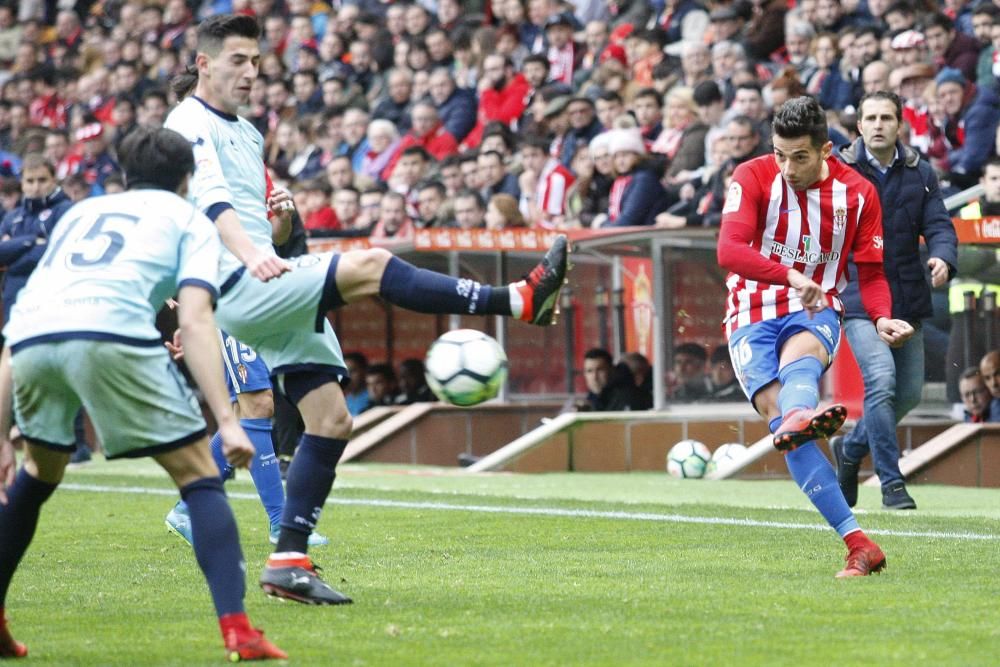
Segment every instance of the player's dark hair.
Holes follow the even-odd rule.
[[[863,111],[864,103],[869,100],[886,100],[890,102],[894,105],[896,118],[900,123],[902,120],[902,102],[898,95],[894,93],[882,90],[863,95],[858,105],[858,110],[859,120],[863,115]]]
[[[610,353],[605,348],[590,348],[584,355],[584,359],[601,359],[605,361],[610,365],[613,365],[613,359]]]
[[[793,139],[808,136],[813,147],[818,148],[824,145],[828,140],[828,128],[825,114],[822,108],[815,98],[808,96],[801,96],[789,100],[782,104],[775,113],[772,129],[774,135],[786,139]]]
[[[260,38],[260,27],[254,17],[240,14],[220,14],[207,19],[199,25],[197,32],[197,50],[214,57],[221,52],[224,40],[228,37],[233,36],[244,37],[255,40]],[[193,63],[186,66],[184,72],[176,76],[170,83],[178,99],[182,99],[192,92],[198,80],[197,68]]]
[[[186,177],[194,172],[195,163],[191,143],[177,132],[164,128],[154,128],[139,126],[126,137],[119,150],[119,155],[125,174],[125,180],[129,189],[144,188],[157,188],[176,193]]]

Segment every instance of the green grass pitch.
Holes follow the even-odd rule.
[[[846,549],[791,482],[714,482],[674,480],[665,474],[469,475],[447,469],[344,465],[319,527],[333,543],[312,553],[333,586],[355,598],[352,606],[318,608],[266,598],[255,582],[268,551],[266,519],[245,472],[229,487],[248,563],[248,612],[297,665],[892,665],[994,665],[1000,652],[1000,491],[912,486],[920,511],[904,514],[880,512],[878,490],[862,489],[859,518],[888,554],[888,570],[879,577],[834,581]],[[188,546],[164,528],[163,517],[177,496],[153,462],[94,463],[68,473],[64,486],[45,507],[37,537],[13,583],[7,605],[15,636],[29,645],[28,665],[203,665],[223,662],[223,652],[206,587]]]

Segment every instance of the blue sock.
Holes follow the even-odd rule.
[[[778,375],[781,386],[778,398],[778,405],[782,415],[786,415],[792,410],[798,408],[814,409],[819,403],[819,382],[825,367],[816,357],[807,356],[796,360],[781,368]]]
[[[276,552],[297,552],[306,553],[308,536],[315,529],[323,506],[331,489],[336,476],[336,466],[347,444],[347,440],[327,438],[306,433],[302,437],[287,473],[287,495]]]
[[[794,480],[831,526],[843,537],[851,531],[859,530],[859,526],[839,487],[834,470],[814,442],[809,442],[785,453],[786,464]]]
[[[382,277],[380,287],[380,296],[390,303],[413,311],[426,313],[511,315],[508,287],[492,287],[467,279],[457,279],[440,273],[418,268],[394,256],[389,260]]]
[[[205,575],[218,616],[244,611],[243,600],[245,593],[245,564],[241,550],[235,518],[225,496],[222,481],[216,477],[199,479],[180,489],[181,498],[187,503],[191,519],[193,547],[199,565]]]
[[[212,455],[220,472],[220,478],[225,481],[231,478],[234,470],[225,457],[222,446],[223,444],[220,434],[217,432],[212,438],[210,442],[210,447]]]
[[[54,491],[57,485],[45,483],[29,475],[22,467],[12,486],[7,489],[8,503],[0,506],[0,608],[4,607],[9,584],[21,559],[31,542],[37,526],[41,507]]]
[[[272,525],[278,524],[281,520],[284,504],[284,494],[278,461],[274,452],[271,420],[266,417],[256,419],[240,419],[241,424],[255,448],[256,452],[250,466],[250,473],[263,506]]]

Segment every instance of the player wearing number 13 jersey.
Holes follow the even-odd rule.
[[[906,322],[891,319],[891,297],[882,267],[881,213],[877,193],[870,183],[832,157],[824,111],[813,98],[801,97],[787,101],[775,114],[772,141],[775,153],[743,163],[735,170],[724,207],[718,251],[719,264],[732,272],[727,279],[729,294],[725,325],[733,366],[743,389],[759,413],[768,419],[775,447],[782,451],[792,477],[848,546],[847,565],[837,577],[865,576],[886,566],[884,553],[861,530],[840,489],[834,471],[813,440],[834,434],[846,418],[846,409],[838,404],[818,411],[820,378],[834,357],[840,337],[840,313],[843,309],[837,294],[847,284],[843,268],[852,252],[864,306],[884,341],[895,345],[914,333]]]

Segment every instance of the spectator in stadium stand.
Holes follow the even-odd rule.
[[[430,73],[429,86],[430,95],[443,125],[446,130],[455,138],[456,142],[461,143],[472,130],[476,123],[476,107],[477,101],[474,91],[456,87],[454,79],[450,71],[443,67],[437,67]]]
[[[964,410],[964,423],[982,423],[994,421],[991,417],[991,395],[983,380],[977,367],[971,367],[964,370],[960,376],[959,383],[959,391]]]
[[[784,49],[788,64],[794,67],[800,81],[806,84],[816,71],[817,67],[815,60],[811,54],[810,47],[816,35],[816,31],[810,23],[800,20],[793,20],[786,27]]]
[[[391,160],[383,173],[383,179],[388,180],[392,177],[396,164],[409,147],[421,147],[437,161],[458,152],[458,145],[456,140],[441,122],[436,109],[431,101],[421,101],[413,105],[412,112],[412,128],[402,139],[397,150],[396,156]]]
[[[958,69],[967,81],[975,81],[977,77],[977,67],[980,49],[978,41],[971,35],[957,31],[953,20],[945,14],[939,12],[932,15],[924,21],[924,36],[933,62],[937,67]]]
[[[565,195],[575,179],[574,175],[554,158],[549,155],[548,149],[549,143],[543,136],[528,136],[523,139],[520,147],[521,159],[524,170],[519,179],[521,194],[519,206],[530,226],[537,226],[552,229],[564,222],[565,210]]]
[[[476,189],[481,188],[480,174],[478,164],[478,151],[466,151],[459,156],[459,166],[462,179],[460,184],[455,193],[465,188]]]
[[[697,169],[704,165],[706,137],[710,127],[700,121],[691,88],[679,86],[668,91],[665,101],[664,128],[651,147],[651,152],[665,156],[667,163],[666,180],[671,183],[675,183],[679,174]]]
[[[908,0],[898,0],[889,5],[883,15],[883,19],[891,32],[895,32],[913,29],[917,23],[917,17],[916,10],[912,2]]]
[[[413,82],[413,73],[407,68],[394,67],[387,74],[386,94],[381,97],[372,110],[372,118],[391,122],[400,132],[407,132],[410,127],[410,106],[412,98]]]
[[[322,90],[320,90],[318,77],[316,71],[309,69],[302,69],[294,72],[292,87],[296,115],[300,117],[305,115],[318,113],[323,110]]]
[[[397,404],[398,392],[398,383],[396,374],[390,365],[385,363],[376,363],[368,366],[364,374],[365,382],[371,406],[390,406]]]
[[[690,342],[681,344],[675,347],[673,357],[673,374],[670,390],[670,398],[675,401],[686,402],[700,400],[708,396],[710,392],[709,380],[706,371],[708,356],[705,349],[702,345]]]
[[[457,192],[465,187],[464,179],[462,169],[463,157],[459,155],[454,155],[442,160],[439,165],[439,174],[441,182],[445,187],[446,191],[446,196],[449,198],[453,197]]]
[[[611,133],[605,132],[594,137],[586,148],[578,150],[572,169],[577,178],[570,187],[567,196],[567,214],[570,220],[584,228],[599,227],[606,218],[611,188],[614,181],[612,161],[609,149]]]
[[[495,194],[504,193],[519,199],[520,193],[516,175],[507,171],[503,155],[493,150],[480,151],[477,161],[483,198],[487,200]]]
[[[501,193],[494,195],[489,199],[484,219],[486,228],[495,231],[516,228],[523,228],[527,226],[526,222],[518,207],[518,200],[508,194]]]
[[[578,71],[574,75],[574,87],[579,88],[601,61],[601,57],[610,45],[608,23],[604,20],[590,20],[584,27],[584,48]],[[621,46],[615,45],[620,50]]]
[[[406,200],[402,194],[390,191],[385,193],[381,198],[379,210],[379,219],[370,235],[374,239],[412,240],[414,232],[414,225],[407,213],[406,206]]]
[[[360,108],[352,107],[344,112],[342,124],[342,134],[346,145],[345,154],[350,157],[353,172],[360,172],[363,160],[369,149],[366,133],[369,122],[369,114]]]
[[[696,0],[667,0],[649,23],[665,33],[665,43],[673,44],[682,40],[697,39],[704,33],[709,23],[709,15],[702,4]]]
[[[1000,350],[992,350],[984,355],[980,361],[979,366],[980,375],[991,395],[990,408],[990,419],[987,421],[996,422],[1000,422]]]
[[[367,358],[362,352],[345,352],[344,359],[349,376],[349,382],[344,388],[345,401],[351,416],[357,416],[372,406],[366,383],[367,370],[369,365]]]
[[[608,130],[612,128],[614,119],[625,113],[625,107],[620,96],[616,93],[612,92],[602,92],[595,100],[596,113],[598,120],[601,124],[603,130]]]
[[[485,128],[479,149],[479,153],[493,151],[500,153],[506,163],[511,157],[515,147],[515,140],[514,135],[508,127],[498,122],[492,122]]]
[[[625,41],[628,61],[631,65],[631,78],[636,85],[644,88],[653,86],[653,72],[665,59],[664,47],[669,43],[663,30],[655,28],[648,30],[637,30],[631,33]]]
[[[753,7],[752,17],[743,35],[742,41],[748,56],[754,61],[766,61],[783,46],[785,39],[785,18],[788,8],[788,3],[783,0],[751,0]],[[839,0],[818,0],[817,4],[836,1],[839,7]]]
[[[446,69],[450,68],[454,63],[453,44],[447,31],[439,27],[435,27],[428,30],[424,40],[430,58],[431,66],[435,68],[442,67]]]
[[[914,509],[916,504],[908,494],[898,465],[899,447],[896,437],[896,424],[920,402],[924,376],[924,341],[920,323],[933,315],[930,287],[942,287],[957,271],[957,240],[950,216],[944,206],[934,171],[914,150],[905,148],[899,138],[903,104],[894,94],[883,91],[862,97],[858,125],[862,136],[850,146],[838,149],[837,157],[874,184],[880,197],[884,245],[884,272],[892,294],[892,317],[912,323],[917,331],[908,341],[892,349],[880,339],[874,324],[863,307],[856,280],[849,283],[840,295],[845,309],[844,332],[861,366],[865,389],[864,414],[850,434],[830,440],[836,456],[840,486],[850,507],[856,503],[858,470],[862,460],[870,450],[882,486],[883,508]],[[922,237],[931,257],[926,263],[931,280],[928,286],[920,251]],[[849,263],[848,270],[854,275],[858,270]]]
[[[56,86],[56,73],[53,67],[49,65],[39,65],[29,73],[28,78],[34,89],[34,96],[28,107],[28,116],[32,125],[48,128],[65,128],[67,123],[67,102],[59,96]]]
[[[351,161],[348,155],[340,155],[331,159],[324,169],[325,175],[329,184],[334,192],[340,189],[354,184],[355,174],[351,167]]]
[[[401,140],[395,124],[387,119],[375,119],[368,125],[367,136],[369,147],[364,156],[359,174],[376,181],[383,180],[382,175],[398,151]],[[390,75],[390,88],[392,85],[392,75]]]
[[[742,43],[747,23],[746,18],[737,6],[730,5],[722,5],[713,9],[709,15],[711,36],[709,43],[713,46],[721,42],[732,40]]]
[[[17,208],[20,202],[22,194],[19,180],[13,174],[9,169],[0,168],[0,214],[6,214]]]
[[[360,213],[360,195],[357,189],[352,186],[348,186],[333,192],[331,197],[332,207],[336,223],[334,227],[325,230],[317,229],[307,230],[310,237],[320,237],[329,235],[342,236],[346,234],[328,234],[327,231],[348,232],[357,230],[357,223]],[[365,229],[365,235],[367,235],[367,229]]]
[[[360,211],[355,221],[354,229],[358,230],[358,235],[363,236],[368,236],[374,228],[379,219],[381,208],[381,200],[385,192],[384,186],[374,186],[360,191],[359,202]]]
[[[1000,60],[996,55],[998,51],[993,42],[992,36],[995,31],[1000,32],[1000,14],[1000,8],[988,2],[981,2],[974,7],[971,13],[971,20],[974,36],[978,44],[979,52],[976,69],[976,84],[981,87],[996,86],[996,76],[994,72],[994,60]]]
[[[327,231],[340,229],[341,225],[335,212],[331,205],[332,189],[327,181],[320,176],[301,182],[304,194],[303,205],[296,207],[303,219],[307,234],[314,235],[316,231]]]
[[[76,203],[85,199],[91,195],[91,186],[86,180],[83,174],[75,173],[77,174],[71,174],[62,180],[62,186],[63,190],[72,201]]]
[[[692,94],[698,117],[702,123],[711,129],[720,127],[725,111],[725,104],[721,89],[716,81],[710,80],[701,82],[693,90]]]
[[[609,195],[608,218],[602,223],[602,227],[648,226],[654,224],[656,216],[666,210],[668,203],[667,194],[646,158],[647,154],[642,138],[635,129],[617,129],[610,132],[609,150],[616,176]]]
[[[402,360],[398,378],[399,393],[396,399],[396,405],[409,405],[420,402],[434,402],[438,400],[427,385],[423,360],[413,358]]]
[[[465,146],[478,147],[485,125],[492,121],[500,121],[509,126],[514,121],[521,117],[526,107],[526,100],[531,88],[523,74],[515,72],[510,61],[501,56],[491,54],[484,58],[478,85],[479,101],[477,112],[477,124],[464,141]]]
[[[472,230],[485,228],[485,221],[486,207],[482,197],[477,190],[467,189],[458,193],[454,199],[453,208],[455,227],[462,230]]]
[[[976,219],[991,216],[1000,216],[1000,156],[994,155],[985,163],[980,183],[984,189],[983,196],[968,204],[960,210],[959,216],[964,219]]]
[[[390,189],[403,194],[406,200],[408,216],[414,219],[417,215],[417,193],[416,186],[430,174],[433,160],[424,148],[417,146],[410,146],[403,151],[392,177],[388,182]]]
[[[624,355],[623,360],[628,366],[634,378],[635,384],[644,395],[647,396],[651,406],[652,404],[652,392],[653,388],[652,367],[647,357],[638,352],[629,352]]]
[[[576,406],[578,411],[622,411],[647,410],[652,407],[652,396],[646,394],[637,386],[629,365],[624,361],[615,366],[609,352],[602,348],[592,348],[584,354],[584,377],[587,390],[587,394],[583,402],[578,402]]]
[[[642,139],[648,149],[660,134],[662,130],[662,115],[663,99],[661,94],[653,88],[644,88],[637,93],[632,101],[631,110],[638,123]]]
[[[95,195],[103,194],[103,185],[105,178],[113,173],[120,173],[121,169],[108,150],[103,125],[97,121],[86,125],[77,130],[76,137],[81,146],[81,153],[80,158],[73,167],[72,173],[81,175],[91,187],[90,194]]]
[[[417,185],[417,209],[418,215],[414,222],[415,226],[419,229],[449,226],[447,218],[449,205],[447,199],[445,186],[438,180],[428,179]]]
[[[983,166],[995,147],[995,135],[1000,116],[1000,97],[994,89],[986,87],[981,88],[970,82],[956,69],[947,67],[940,71],[935,79],[937,86],[937,98],[943,112],[947,117],[944,135],[953,148],[947,154],[947,168],[952,184],[962,188],[972,186],[981,176]]]
[[[855,107],[862,93],[861,80],[861,69],[863,65],[861,58],[861,51],[853,48],[841,49],[839,61],[830,68],[829,76],[825,76],[817,98],[825,109],[842,109],[849,106]],[[841,36],[853,36],[854,28],[847,28]]]
[[[708,400],[717,401],[743,401],[744,395],[733,369],[728,347],[723,343],[714,349],[709,359],[709,367],[708,374],[710,389]]]
[[[866,65],[862,73],[862,87],[864,94],[870,94],[879,91],[886,91],[890,89],[889,82],[890,68],[888,64],[881,60],[875,60]]]
[[[573,37],[575,26],[575,20],[569,12],[562,12],[551,15],[545,22],[545,35],[548,47],[546,53],[550,65],[549,74],[549,81],[572,85],[575,73],[580,69],[585,49],[584,45],[574,42]]]
[[[596,116],[596,110],[594,102],[588,98],[578,96],[570,99],[567,108],[569,128],[564,138],[562,152],[562,164],[569,168],[576,150],[582,145],[586,145],[604,129]]]
[[[734,98],[731,108],[731,113],[735,115],[742,115],[748,117],[756,123],[757,133],[766,148],[770,150],[769,138],[771,133],[769,111],[765,102],[760,84],[754,81],[740,82],[735,89]]]
[[[155,127],[162,127],[169,106],[167,96],[163,90],[156,88],[152,88],[144,93],[141,100],[141,105],[139,109],[139,123],[146,126]]]
[[[6,66],[13,62],[17,53],[17,47],[21,40],[22,27],[18,25],[16,16],[12,7],[6,4],[0,5],[0,63]]]

